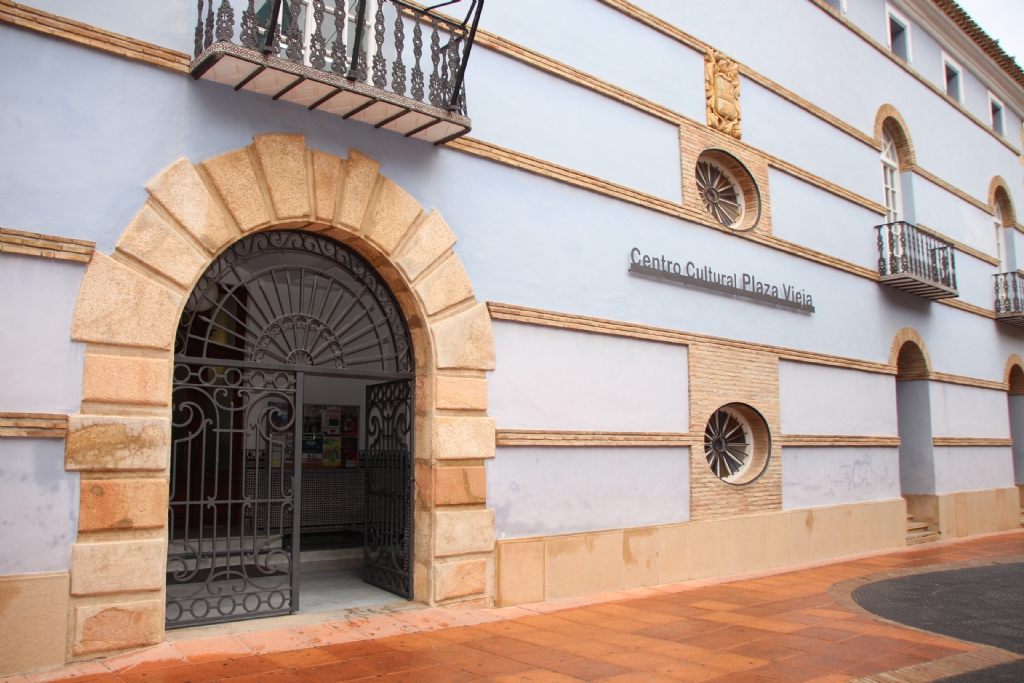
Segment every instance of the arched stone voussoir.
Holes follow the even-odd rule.
[[[180,307],[183,299],[181,295],[117,262],[101,252],[95,252],[86,271],[77,300],[71,328],[72,338],[76,341],[159,349],[171,350]]]
[[[254,136],[254,148],[267,186],[277,223],[285,223],[277,227],[287,227],[287,223],[293,221],[310,221],[312,217],[310,182],[305,136],[297,134],[267,134]]]
[[[364,237],[377,246],[386,255],[391,255],[413,224],[424,211],[414,198],[390,179],[383,178],[381,187],[364,232]]]
[[[238,226],[244,234],[271,224],[272,217],[253,167],[248,147],[242,148],[208,159],[200,164]]]
[[[928,372],[932,372],[933,368],[927,348],[923,339],[919,333],[914,329],[910,327],[906,327],[899,330],[894,337],[890,350],[889,365],[896,369],[898,363],[899,353],[905,343],[911,342],[917,345],[921,351],[925,360]]]
[[[491,319],[486,304],[480,303],[465,311],[431,325],[436,351],[438,369],[458,369],[491,370],[495,369],[495,347]]]
[[[1004,382],[1011,393],[1024,393],[1024,384],[1018,379],[1021,373],[1014,374],[1014,368],[1016,368],[1022,373],[1024,373],[1024,359],[1018,354],[1014,353],[1009,356],[1004,367]]]
[[[166,169],[146,186],[148,192],[176,221],[212,254],[217,253],[223,246],[237,238],[238,232],[217,201],[211,194],[197,171],[188,160],[183,158]]]
[[[155,272],[184,288],[189,288],[206,266],[206,255],[197,252],[176,230],[172,228],[151,203],[147,202],[122,235],[116,246],[117,250],[145,264]]]
[[[429,273],[415,286],[415,290],[423,305],[427,315],[434,315],[468,299],[473,298],[474,294],[468,275],[457,255],[451,252],[438,268]]]
[[[353,232],[359,232],[377,180],[380,164],[376,161],[352,149],[345,164],[344,178],[341,189],[340,201],[334,223],[337,227],[341,227]]]
[[[414,281],[432,264],[440,258],[456,244],[456,237],[439,213],[435,209],[424,219],[413,226],[411,234],[392,257],[394,262],[409,281]]]

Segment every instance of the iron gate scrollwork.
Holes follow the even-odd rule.
[[[339,377],[413,377],[414,364],[409,327],[390,289],[376,271],[351,248],[323,236],[284,229],[246,236],[225,250],[207,269],[187,300],[176,334],[172,422],[166,627],[173,628],[298,611],[301,515],[303,378],[307,373]],[[411,598],[411,384],[381,393],[398,399],[387,405],[382,397],[368,412],[385,433],[404,438],[388,441],[369,436],[365,469],[378,473],[372,491],[401,490],[403,485],[386,478],[400,469],[406,475],[404,506],[399,511],[390,497],[377,493],[373,529],[387,532],[374,541],[372,556],[386,575],[399,565],[405,580],[381,579],[375,584]],[[396,470],[383,455],[395,448],[405,459]],[[404,528],[391,523],[392,514],[403,514]]]
[[[413,503],[414,477],[412,449],[413,399],[414,384],[411,379],[366,386],[366,449],[362,456],[366,470],[365,521],[363,572],[364,581],[409,599],[413,599]]]
[[[293,512],[298,503],[293,484],[299,474],[293,460],[288,462],[289,447],[293,453],[299,388],[296,373],[178,362],[174,367],[167,582],[167,628],[293,612],[297,605],[294,545],[290,550]]]

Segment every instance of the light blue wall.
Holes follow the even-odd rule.
[[[1023,171],[1015,154],[967,119],[938,95],[812,3],[806,1],[757,3],[734,0],[712,3],[671,0],[641,0],[636,4],[722,50],[871,136],[878,107],[887,102],[895,106],[907,121],[922,166],[984,201],[989,181],[996,174],[1012,174],[1015,204],[1021,204]],[[884,3],[851,1],[850,17],[885,45]],[[818,142],[811,136],[806,144],[811,147]],[[799,46],[799,49],[780,49],[780,46]],[[750,88],[744,82],[744,97]],[[1012,133],[1009,139],[1019,145]]]
[[[993,216],[966,202],[919,176],[914,176],[914,184],[917,222],[993,257],[997,256]],[[981,199],[987,200],[987,195]]]
[[[882,194],[878,164],[878,152],[755,83],[746,82],[741,97],[744,112],[743,127],[743,140],[756,148],[763,150],[874,201],[881,201]]]
[[[193,54],[193,37],[197,16],[197,3],[193,0],[165,0],[140,2],[136,0],[31,0],[23,4],[54,14],[171,49]],[[240,16],[240,11],[236,11],[236,16]]]
[[[383,161],[382,170],[426,206],[438,208],[459,236],[458,250],[480,299],[502,301],[886,362],[892,337],[899,328],[912,325],[924,335],[938,370],[998,380],[1008,353],[1024,351],[1020,333],[979,317],[881,287],[874,283],[706,228],[496,164],[287,103],[188,78],[16,29],[0,27],[0,57],[10,105],[0,109],[0,152],[10,162],[0,177],[0,195],[16,199],[0,205],[0,226],[95,240],[107,252],[146,198],[144,184],[182,155],[198,161],[248,144],[255,133],[304,132],[310,147],[345,156],[352,147]],[[593,122],[618,120],[638,129],[628,152],[644,162],[628,166],[626,145],[609,133],[600,140],[590,123],[558,124],[560,136],[549,148],[586,167],[656,188],[678,184],[678,168],[668,169],[661,122],[565,85]],[[789,282],[812,293],[818,312],[810,316],[628,276],[628,251],[632,248],[730,271],[754,273],[764,280]],[[824,198],[825,219],[849,230],[848,240],[865,240],[849,250],[865,260],[875,241],[868,225],[854,238],[867,215],[854,206]],[[491,127],[487,98],[480,96],[477,128],[540,146],[552,125],[543,116],[508,122],[512,131]],[[799,197],[780,201],[780,231],[810,232],[809,218],[797,213]],[[877,153],[862,145],[861,162],[851,173],[867,192],[878,172]],[[996,148],[977,152],[980,166],[1007,151],[979,131]],[[540,88],[561,83],[540,74],[522,80]],[[523,66],[494,58],[495,68],[511,75]],[[812,163],[826,164],[824,153],[805,151]],[[40,59],[24,62],[18,56],[40,51]],[[844,248],[838,235],[824,246]],[[832,146],[831,133],[814,144]],[[966,339],[976,353],[961,353]],[[990,175],[975,183],[987,190]],[[1008,165],[1004,177],[1020,177]],[[915,136],[919,157],[924,144]]]
[[[0,412],[30,412],[56,414],[77,413],[81,404],[84,344],[70,341],[70,328],[78,289],[85,272],[85,264],[0,253],[0,321]]]
[[[877,269],[878,252],[874,227],[883,223],[884,217],[776,169],[769,169],[772,209],[772,234],[778,237],[873,270]]]
[[[0,438],[0,575],[20,574],[69,570],[71,549],[77,537],[79,501],[79,474],[64,472],[64,443],[63,439]]]
[[[600,448],[584,447],[562,448],[517,448],[500,447],[495,458],[487,461],[487,505],[495,513],[495,537],[499,539],[564,534],[684,522],[690,518],[689,448]]]
[[[697,121],[705,119],[703,55],[668,37],[626,17],[615,9],[595,0],[560,0],[553,2],[542,0],[488,0],[481,22],[482,27],[516,43],[574,67],[603,80],[628,88],[633,92]]]
[[[680,175],[677,126],[487,50],[473,52],[474,77],[466,85],[474,125],[472,136],[679,203],[682,196]]]

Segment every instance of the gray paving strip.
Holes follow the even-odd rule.
[[[856,679],[850,683],[957,683],[1000,683],[1006,681],[1022,682],[1024,677],[1008,665],[1024,663],[1024,655],[1005,649],[985,645],[973,651],[955,654],[901,669]],[[854,599],[853,594],[863,588],[888,582],[978,568],[985,568],[1012,565],[1024,565],[1024,554],[1010,557],[994,557],[884,570],[838,583],[828,589],[828,593],[842,606],[856,613],[917,631],[946,635],[937,631],[898,621],[894,618],[867,609]],[[1005,678],[980,679],[956,678],[974,674],[1000,676]],[[957,638],[972,643],[979,642],[972,633],[970,638]],[[1017,623],[1024,623],[1024,616]]]
[[[1024,680],[1024,660],[1012,662],[942,679],[935,683],[1019,683]]]
[[[853,591],[852,598],[865,609],[884,618],[927,631],[1024,654],[1024,563],[1013,563],[915,575],[884,580],[862,586]]]

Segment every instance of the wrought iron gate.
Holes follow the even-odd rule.
[[[201,362],[177,362],[174,371],[166,624],[170,628],[291,612],[297,609],[297,527],[293,530],[293,511],[298,509],[299,458],[293,457],[301,386],[296,372],[219,366]]]
[[[375,503],[364,502],[373,538],[364,551],[371,564],[366,581],[411,598],[412,539],[411,488],[412,381],[414,364],[409,328],[391,291],[370,264],[347,246],[319,235],[285,230],[248,235],[229,247],[209,266],[188,298],[176,333],[173,399],[166,626],[170,628],[251,618],[299,610],[299,539],[301,526],[302,396],[304,374],[402,380],[368,387],[365,469],[375,474],[366,487]]]
[[[363,577],[366,582],[409,599],[413,599],[413,505],[414,475],[412,449],[413,425],[413,380],[400,380],[366,387],[366,450],[362,457],[365,464],[366,484]]]

